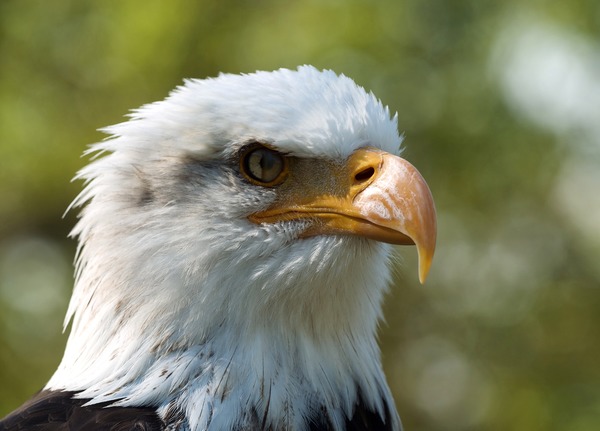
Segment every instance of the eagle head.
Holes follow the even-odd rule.
[[[62,362],[46,389],[74,391],[90,405],[105,403],[115,406],[153,406],[167,424],[179,420],[187,430],[250,428],[258,424],[267,429],[309,429],[309,424],[322,423],[333,429],[343,429],[361,407],[393,429],[400,425],[381,367],[376,337],[382,298],[389,281],[391,244],[416,244],[420,263],[420,279],[425,280],[435,247],[435,210],[429,189],[417,169],[399,156],[401,143],[396,120],[374,95],[366,92],[347,77],[309,67],[187,81],[164,100],[133,111],[129,121],[104,129],[112,137],[90,148],[98,156],[77,175],[87,184],[72,206],[83,208],[73,234],[79,241],[75,287],[65,321],[73,324]]]

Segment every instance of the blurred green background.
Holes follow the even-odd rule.
[[[439,246],[427,285],[417,285],[415,249],[401,249],[395,285],[387,301],[381,339],[386,371],[406,430],[600,430],[600,22],[600,3],[596,0],[536,0],[266,1],[179,0],[161,1],[4,0],[0,2],[0,417],[16,407],[44,384],[59,362],[66,337],[60,331],[72,284],[73,241],[66,238],[76,214],[61,215],[83,185],[69,181],[87,161],[79,156],[89,144],[104,138],[97,128],[120,122],[127,110],[165,97],[182,79],[309,64],[346,74],[380,97],[398,116],[406,141],[405,155],[426,177],[438,204]]]

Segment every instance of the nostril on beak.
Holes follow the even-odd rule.
[[[372,178],[372,177],[375,173],[375,169],[372,167],[368,167],[355,174],[354,178],[356,183],[361,183],[367,181]]]

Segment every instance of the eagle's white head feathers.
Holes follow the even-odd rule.
[[[113,137],[92,147],[101,155],[77,175],[87,184],[73,206],[84,206],[74,233],[79,239],[75,288],[66,318],[73,325],[62,362],[46,388],[75,391],[92,403],[111,401],[116,405],[153,405],[170,422],[180,421],[182,429],[232,429],[258,424],[266,428],[304,429],[316,410],[335,429],[341,429],[359,401],[390,420],[392,429],[400,425],[382,370],[375,335],[381,312],[381,300],[389,281],[389,245],[356,235],[321,235],[310,233],[319,222],[307,217],[283,217],[270,222],[252,221],[251,215],[264,212],[282,200],[280,186],[255,182],[243,171],[245,148],[258,145],[292,160],[288,168],[304,169],[308,177],[296,181],[301,187],[321,184],[326,192],[331,189],[329,168],[338,169],[360,148],[398,155],[401,146],[396,120],[380,102],[348,78],[305,66],[295,71],[283,70],[188,81],[163,100],[134,111],[131,120],[105,129]]]

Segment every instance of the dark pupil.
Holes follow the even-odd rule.
[[[282,163],[278,154],[264,149],[258,149],[250,154],[248,161],[248,172],[256,179],[263,182],[270,182],[277,178],[277,176],[281,173]]]

